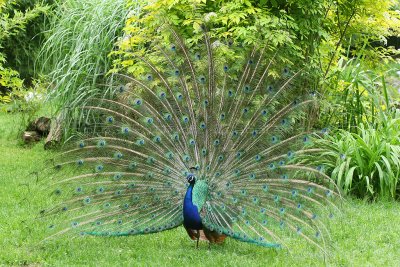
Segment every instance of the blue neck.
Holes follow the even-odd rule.
[[[184,225],[188,228],[196,230],[198,230],[202,229],[202,227],[201,218],[196,205],[193,204],[192,199],[192,194],[194,185],[190,184],[187,190],[184,200],[183,207]]]

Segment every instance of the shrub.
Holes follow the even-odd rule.
[[[53,0],[15,0],[11,1],[7,1],[4,12],[9,18],[12,18],[13,22],[8,23],[9,33],[7,38],[2,42],[3,48],[3,52],[6,56],[8,62],[7,65],[11,68],[19,72],[20,76],[24,81],[24,86],[31,86],[34,79],[38,78],[36,75],[34,65],[40,46],[45,28],[45,23],[51,7]]]
[[[325,171],[335,180],[338,186],[343,189],[345,193],[354,195],[361,198],[366,198],[373,199],[377,198],[386,199],[395,199],[400,197],[399,191],[400,177],[400,112],[398,109],[396,112],[387,114],[381,113],[379,119],[375,125],[369,124],[360,124],[358,133],[351,133],[344,130],[339,130],[335,133],[316,140],[313,146],[319,149],[320,153],[312,156],[310,155],[306,156],[307,161],[324,166]]]
[[[178,29],[180,35],[187,39],[189,45],[193,45],[202,40],[201,26],[205,24],[209,29],[211,37],[226,42],[233,41],[250,46],[266,46],[271,50],[279,48],[278,55],[290,64],[293,60],[300,60],[302,65],[313,73],[317,78],[315,84],[309,85],[319,89],[321,77],[329,76],[331,68],[337,60],[345,51],[347,47],[352,46],[355,51],[371,48],[371,41],[385,41],[386,36],[395,35],[400,32],[400,14],[392,9],[398,2],[391,0],[384,0],[377,6],[375,1],[371,0],[356,1],[350,0],[339,1],[325,0],[254,1],[250,0],[216,1],[183,0],[185,1],[165,0],[161,1],[151,1],[144,7],[142,12],[133,12],[126,24],[125,31],[125,38],[120,42],[119,57],[115,62],[117,67],[129,72],[137,74],[142,70],[133,56],[136,52],[143,53],[146,49],[146,44],[149,40],[166,38],[165,34],[157,30],[167,22]],[[371,49],[372,58],[379,58],[384,54],[381,49]],[[138,0],[127,0],[131,5],[132,9],[138,10]]]
[[[26,40],[27,28],[39,17],[47,12],[49,7],[33,3],[31,8],[27,7],[22,11],[14,7],[20,2],[16,1],[0,1],[0,81],[0,102],[10,102],[11,100],[10,93],[14,91],[23,89],[23,79],[20,78],[19,69],[20,66],[25,64],[28,62],[20,62],[17,64],[10,51],[12,50],[15,56],[15,51],[23,47],[15,48],[15,43],[17,39]],[[25,61],[28,61],[29,56],[25,55]],[[11,42],[14,46],[10,47]]]
[[[132,12],[126,23],[125,36],[119,44],[118,57],[115,61],[116,68],[139,76],[143,70],[140,65],[140,61],[136,60],[135,55],[152,54],[146,49],[148,41],[155,40],[161,41],[168,38],[169,31],[160,31],[160,27],[167,25],[173,26],[186,41],[188,46],[193,46],[203,41],[202,26],[206,26],[211,39],[227,43],[233,42],[247,47],[256,46],[266,46],[271,54],[279,47],[277,58],[279,58],[289,66],[295,61],[301,59],[305,67],[314,64],[304,64],[311,62],[319,43],[326,33],[327,25],[323,23],[325,8],[324,0],[312,1],[306,0],[285,2],[281,1],[200,1],[196,0],[174,1],[170,0],[164,1],[150,1],[139,13],[140,7],[136,1],[130,0],[131,8],[137,12]]]

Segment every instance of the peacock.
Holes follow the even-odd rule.
[[[328,130],[315,131],[310,128],[307,117],[317,106],[317,94],[307,89],[307,77],[303,66],[297,70],[281,57],[277,51],[264,45],[246,50],[246,45],[223,40],[214,40],[205,29],[202,40],[195,45],[187,43],[172,27],[167,27],[168,37],[160,41],[155,40],[146,47],[146,53],[135,53],[135,59],[142,72],[136,75],[119,75],[121,83],[110,87],[110,97],[88,100],[82,108],[83,118],[80,122],[84,130],[68,141],[64,149],[53,161],[49,200],[53,205],[41,212],[49,223],[49,239],[63,234],[101,236],[129,236],[161,232],[183,225],[191,239],[199,246],[199,239],[220,245],[228,237],[236,240],[270,248],[286,246],[285,239],[297,236],[323,250],[329,237],[327,222],[338,208],[336,203],[341,194],[321,167],[302,164],[301,156],[319,151],[310,147],[314,135],[323,134]]]

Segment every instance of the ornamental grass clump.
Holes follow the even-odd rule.
[[[57,107],[56,111],[62,110],[65,114],[64,126],[67,132],[74,128],[76,120],[79,114],[76,109],[84,105],[89,96],[101,96],[105,93],[101,85],[107,82],[106,74],[112,65],[108,55],[113,49],[117,40],[121,35],[129,10],[124,0],[78,0],[57,1],[47,34],[47,40],[43,45],[37,65],[48,78],[52,90],[51,97]]]

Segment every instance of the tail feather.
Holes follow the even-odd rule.
[[[54,235],[76,232],[93,235],[114,235],[119,236],[152,233],[174,228],[183,222],[182,206],[187,184],[185,178],[192,168],[197,178],[208,185],[207,201],[200,212],[205,229],[203,237],[219,242],[226,236],[242,241],[268,247],[279,247],[285,243],[283,232],[301,237],[320,248],[324,247],[328,233],[325,223],[327,217],[337,209],[334,203],[340,195],[330,179],[315,167],[304,166],[295,160],[297,156],[306,153],[316,153],[320,151],[307,148],[314,133],[304,127],[304,118],[316,102],[315,97],[304,89],[301,81],[308,79],[303,71],[289,69],[269,47],[253,48],[244,59],[244,47],[237,48],[212,40],[208,34],[204,33],[204,43],[190,49],[173,28],[171,32],[171,41],[164,44],[157,40],[149,47],[147,56],[136,53],[136,59],[145,71],[135,77],[118,75],[129,82],[126,86],[116,86],[113,99],[91,99],[83,109],[86,115],[86,133],[68,143],[66,150],[57,157],[52,176],[54,190],[50,197],[56,204],[45,213],[58,222],[50,225]]]

